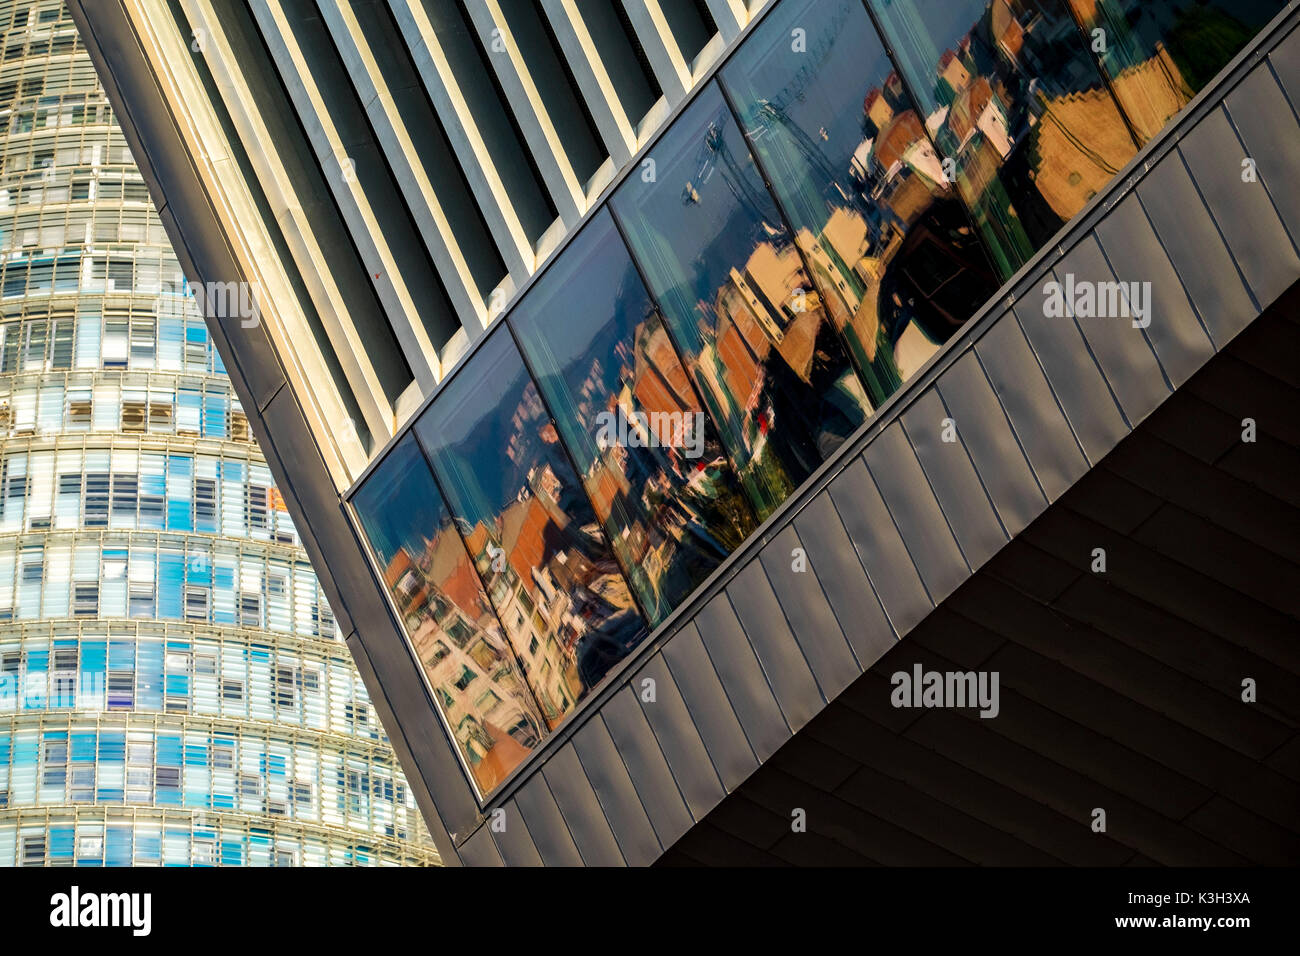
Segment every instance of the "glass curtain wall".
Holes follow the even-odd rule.
[[[717,83],[707,86],[652,149],[653,177],[631,176],[616,192],[610,205],[661,309],[671,335],[706,402],[764,519],[868,417],[872,407],[850,360],[845,341],[811,281],[791,229],[778,209]]]
[[[641,279],[606,210],[601,212],[532,290],[525,307],[517,310],[511,322],[563,439],[577,465],[596,514],[652,625],[659,623],[757,526],[750,502]]]
[[[515,650],[507,641],[487,599],[476,570],[413,436],[407,435],[393,451],[393,466],[367,485],[355,500],[363,525],[384,569],[384,580],[400,612],[419,661],[480,792],[492,791],[540,740],[547,724],[524,683]],[[531,660],[527,642],[516,644]]]
[[[1282,3],[1124,3],[1102,0],[776,0],[755,30],[702,89],[443,389],[355,493],[352,501],[441,711],[481,792],[487,794],[826,460],[972,317],[986,300],[1104,186],[1154,131],[1240,48]],[[1109,46],[1094,47],[1093,23],[1102,24]],[[443,637],[451,621],[465,624],[461,639]],[[1176,65],[1180,94],[1164,91]]]

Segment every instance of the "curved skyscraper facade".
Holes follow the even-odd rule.
[[[229,381],[77,33],[60,2],[0,2],[0,566],[0,866],[427,864],[437,860],[419,813]]]

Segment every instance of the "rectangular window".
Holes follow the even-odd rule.
[[[767,518],[866,418],[872,408],[833,320],[813,289],[792,232],[779,213],[719,89],[707,87],[654,147],[657,173],[654,183],[635,175],[624,182],[611,202],[626,230],[628,243],[661,310],[669,333],[714,417],[723,441],[752,495],[760,518]]]
[[[157,767],[155,771],[155,783],[156,787],[159,791],[168,790],[179,790],[180,784],[180,769],[173,767]]]
[[[487,760],[460,749],[482,794],[490,793],[542,738],[547,724],[521,678],[520,668],[504,637],[484,592],[478,587],[473,565],[413,436],[408,435],[393,449],[388,459],[356,495],[354,503],[383,572],[383,577],[414,646],[425,674],[435,688],[445,682],[453,661],[451,646],[462,660],[472,644],[484,644],[491,659],[486,678],[509,705],[509,716],[503,717],[485,751],[493,755]],[[449,722],[454,714],[473,706],[468,694],[436,698]],[[347,705],[349,721],[353,719],[352,704]]]
[[[249,527],[256,529],[265,529],[267,525],[267,512],[268,488],[250,483],[247,487],[247,514]]]
[[[107,677],[108,705],[110,709],[120,709],[133,707],[134,671],[130,670],[110,670]]]
[[[74,585],[74,591],[73,612],[76,617],[92,617],[97,616],[99,607],[99,590],[98,583],[89,583],[83,584],[79,583]]]
[[[293,668],[277,667],[276,671],[275,704],[280,707],[293,707],[295,703],[295,672]]]
[[[195,477],[194,506],[196,530],[205,531],[214,531],[216,518],[217,484],[215,480]]]

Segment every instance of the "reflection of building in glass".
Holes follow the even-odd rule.
[[[88,58],[60,5],[1,4],[0,129],[0,561],[0,866],[425,864],[437,861],[419,813],[290,519],[205,327]]]
[[[1284,0],[1068,0],[1073,14],[1090,36],[1104,35],[1107,44],[1098,57],[1112,88],[1141,142],[1148,140],[1214,76],[1254,34],[1285,6]]]

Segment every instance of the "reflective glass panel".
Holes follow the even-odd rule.
[[[1287,4],[1283,0],[1076,0],[1069,1],[1109,77],[1114,93],[1144,144],[1201,89]]]
[[[748,138],[770,178],[836,326],[842,328],[873,403],[879,405],[942,345],[996,290],[997,282],[958,193],[946,178],[914,105],[892,66],[860,0],[784,0],[723,69],[723,80],[740,112]]]
[[[956,181],[1003,277],[1008,277],[1088,202],[1137,151],[1128,127],[1104,85],[1088,45],[1064,0],[870,0],[942,157],[951,160]]]
[[[766,517],[864,421],[871,408],[837,328],[812,287],[789,227],[780,215],[716,84],[707,87],[653,148],[645,163],[617,190],[612,204],[675,342],[695,381],[761,518]]]
[[[447,498],[456,524],[549,726],[554,727],[621,660],[642,641],[649,631],[583,489],[561,445],[559,435],[507,329],[500,328],[472,357],[472,371],[454,377],[415,425]]]
[[[593,507],[648,617],[657,624],[737,547],[757,524],[725,453],[608,212],[601,212],[573,241],[509,318],[563,438],[579,469]]]
[[[414,437],[408,433],[352,498],[356,511],[439,707],[482,794],[490,793],[545,735],[545,722],[521,677],[518,663],[485,596],[470,559]]]

